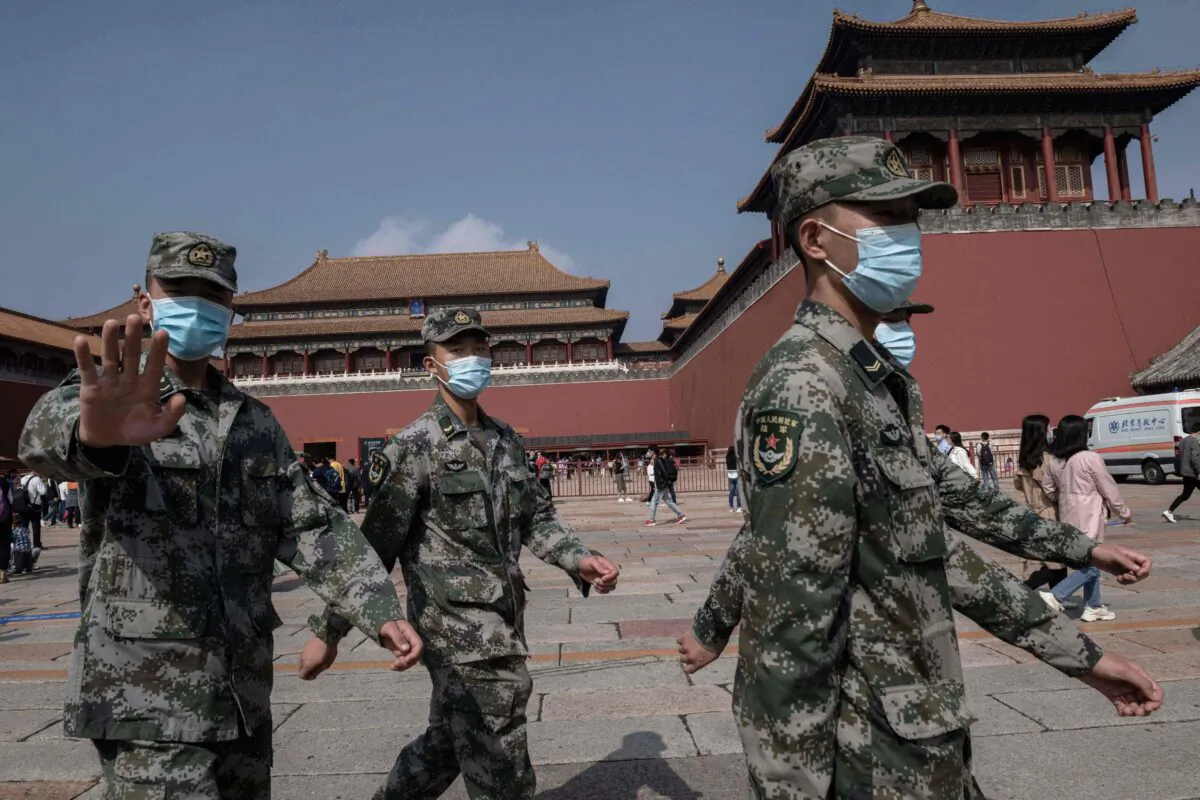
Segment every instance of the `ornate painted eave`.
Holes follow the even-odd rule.
[[[1009,38],[1032,37],[1061,39],[1072,35],[1086,38],[1079,48],[1086,64],[1138,19],[1133,8],[1040,21],[1014,21],[979,19],[933,11],[925,2],[917,1],[908,15],[892,22],[876,22],[835,9],[829,38],[821,58],[812,76],[843,73],[858,50],[858,39],[894,39],[942,37],[1004,37]],[[802,110],[808,105],[813,86],[811,77],[784,119],[766,133],[766,142],[782,143],[795,126]]]
[[[393,316],[337,317],[322,319],[280,320],[245,322],[233,326],[230,332],[230,340],[240,342],[260,341],[265,342],[280,339],[390,333],[413,334],[419,333],[423,319],[404,315]],[[528,328],[544,329],[549,326],[607,325],[622,329],[629,317],[628,311],[583,307],[575,308],[480,312],[484,325],[494,331]]]

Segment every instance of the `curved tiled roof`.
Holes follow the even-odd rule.
[[[724,267],[724,263],[722,259],[716,273],[707,281],[694,289],[674,294],[673,299],[681,301],[702,301],[706,302],[711,299],[728,280],[729,276]]]
[[[633,354],[650,353],[665,353],[670,350],[670,346],[659,341],[649,341],[647,342],[628,342],[619,344],[614,348],[614,352],[619,355],[629,353]]]
[[[448,297],[579,292],[608,289],[609,281],[571,275],[553,266],[533,244],[526,250],[492,252],[327,258],[322,252],[311,266],[291,280],[269,289],[243,293],[234,302],[243,308],[277,305],[392,299],[426,299]]]
[[[1061,36],[1073,33],[1091,35],[1092,41],[1082,54],[1088,62],[1130,25],[1137,21],[1136,10],[1130,9],[1089,14],[1083,13],[1073,17],[1036,21],[1014,21],[979,19],[932,11],[925,2],[915,2],[912,11],[901,19],[890,22],[875,22],[836,9],[833,13],[833,23],[825,49],[812,76],[834,72],[833,63],[851,48],[850,40],[854,34],[865,34],[874,37],[927,37],[931,35],[968,36],[1000,35],[1005,36]],[[766,133],[766,141],[781,144],[792,131],[811,95],[812,83],[811,78],[782,121]]]
[[[1200,85],[1200,68],[1168,71],[1156,70],[1144,73],[1101,74],[1093,72],[1033,73],[1009,75],[869,75],[850,77],[823,74],[814,76],[806,90],[807,101],[771,163],[772,165],[801,144],[800,135],[804,120],[812,114],[818,103],[826,97],[888,95],[918,96],[995,94],[1002,95],[1085,94],[1146,95],[1145,107],[1157,114]],[[768,211],[774,200],[764,195],[770,185],[770,165],[752,191],[736,203],[739,211]]]
[[[692,313],[669,319],[664,322],[664,330],[681,331],[686,330],[689,325],[693,322],[699,313]]]
[[[123,322],[128,315],[138,313],[136,297],[103,311],[85,316],[67,318],[59,323],[69,327],[83,329],[99,328],[109,319],[116,319]]]
[[[903,18],[890,22],[880,22],[863,19],[857,15],[834,10],[834,26],[876,33],[903,35],[926,35],[932,32],[964,34],[978,33],[1031,34],[1049,34],[1069,32],[1087,32],[1117,28],[1122,29],[1136,22],[1136,11],[1132,8],[1105,12],[1091,13],[1082,12],[1072,17],[1027,21],[993,20],[954,15],[933,10],[924,2],[915,2],[912,11]]]
[[[416,333],[420,331],[423,319],[404,315],[366,316],[313,319],[257,321],[238,323],[231,328],[230,339],[239,341],[285,337],[381,333]],[[510,311],[481,311],[483,324],[490,329],[539,328],[550,326],[606,324],[627,322],[629,316],[628,312],[591,307],[577,308],[516,310]]]
[[[1170,391],[1176,388],[1183,389],[1200,388],[1200,327],[1197,327],[1174,347],[1154,360],[1148,367],[1131,377],[1131,386],[1139,392]]]
[[[71,353],[75,338],[80,335],[80,331],[66,325],[8,309],[0,308],[0,337],[41,345]],[[101,353],[101,340],[93,335],[88,335],[89,345],[94,356]]]

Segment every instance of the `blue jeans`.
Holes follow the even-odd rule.
[[[1081,588],[1084,588],[1084,606],[1090,608],[1102,606],[1100,588],[1100,570],[1095,566],[1089,565],[1071,574],[1056,586],[1052,588],[1051,592],[1061,603]]]
[[[990,465],[985,466],[981,465],[979,469],[984,489],[988,486],[989,478],[994,489],[999,489],[997,472],[994,462]]]
[[[649,519],[654,522],[659,504],[664,503],[678,516],[683,516],[683,513],[676,504],[669,496],[669,492],[665,489],[660,490],[656,488],[651,503],[651,510]]]
[[[728,500],[730,509],[735,509],[740,507],[740,500],[737,493],[738,482],[738,478],[729,478],[729,495]]]

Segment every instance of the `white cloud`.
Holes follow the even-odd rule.
[[[507,240],[502,225],[468,214],[440,231],[433,231],[428,221],[394,217],[383,218],[375,232],[357,242],[351,252],[355,256],[396,255],[418,253],[442,253],[522,250],[528,247],[527,240]],[[575,263],[568,254],[551,246],[539,244],[542,254],[554,265],[566,271],[573,271]]]

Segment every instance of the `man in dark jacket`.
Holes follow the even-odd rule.
[[[1180,458],[1179,471],[1184,483],[1182,492],[1173,502],[1168,510],[1163,512],[1163,516],[1168,522],[1175,523],[1174,511],[1190,498],[1197,486],[1197,480],[1200,475],[1200,421],[1190,422],[1188,433],[1180,442]]]
[[[670,489],[677,475],[677,470],[673,461],[663,457],[656,445],[651,445],[646,457],[652,462],[654,487],[649,518],[645,521],[644,526],[653,526],[657,524],[655,520],[657,510],[660,503],[664,503],[676,514],[675,525],[688,521],[686,516],[671,497]]]

